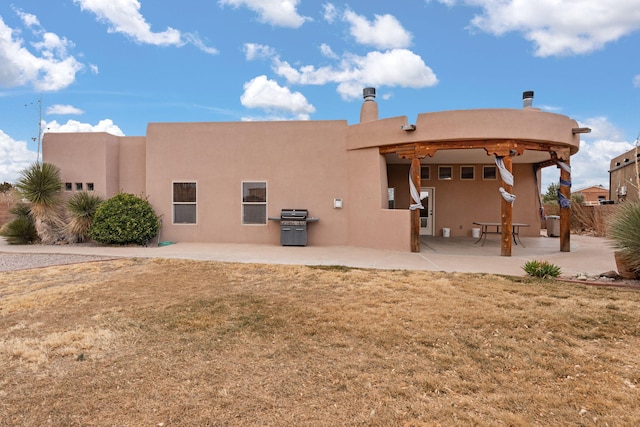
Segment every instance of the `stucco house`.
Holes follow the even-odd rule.
[[[638,188],[640,185],[640,167],[638,162],[640,162],[640,149],[634,148],[614,158],[610,162],[609,176],[610,182],[609,199],[617,203],[628,201],[636,201],[640,200],[640,191]]]
[[[609,189],[608,189],[601,185],[595,185],[577,189],[572,191],[572,194],[581,195],[583,198],[583,205],[591,206],[596,205],[603,204],[609,200]]]
[[[498,222],[501,227],[501,255],[511,256],[512,222],[529,225],[521,230],[521,236],[540,236],[540,168],[550,166],[559,167],[561,182],[570,182],[570,156],[579,150],[579,133],[587,131],[567,116],[544,112],[532,107],[533,92],[524,92],[523,109],[485,109],[423,113],[411,124],[405,116],[379,119],[374,88],[365,88],[359,123],[351,125],[344,120],[310,121],[174,123],[148,123],[146,136],[120,137],[104,133],[46,133],[43,139],[43,161],[59,165],[66,192],[93,191],[108,198],[121,191],[146,196],[162,220],[162,239],[167,241],[278,244],[281,238],[281,223],[268,218],[279,218],[283,209],[304,209],[319,221],[309,224],[307,231],[309,245],[356,246],[418,252],[424,236],[441,236],[445,228],[451,237],[471,236],[474,222]],[[561,210],[561,251],[569,251],[570,207]],[[569,184],[560,188],[567,200],[570,196]]]

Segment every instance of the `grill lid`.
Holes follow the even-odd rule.
[[[282,209],[281,212],[281,218],[294,219],[306,219],[308,215],[308,210],[306,209]]]

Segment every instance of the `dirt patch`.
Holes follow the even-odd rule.
[[[637,425],[640,421],[640,314],[640,292],[500,276],[273,265],[237,264],[175,260],[125,259],[0,273],[0,426],[97,425],[203,426],[208,425],[527,425]]]

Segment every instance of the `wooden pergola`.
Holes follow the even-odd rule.
[[[550,156],[549,160],[537,164],[539,168],[562,164],[566,167],[561,167],[560,178],[561,183],[571,181],[570,168],[570,147],[542,142],[508,139],[495,139],[493,140],[436,141],[426,141],[403,143],[380,147],[380,154],[396,154],[399,158],[411,160],[411,180],[419,195],[421,182],[420,171],[420,159],[431,157],[439,150],[466,149],[484,149],[488,155],[502,158],[504,168],[512,175],[513,165],[512,158],[523,154],[525,150],[541,151],[548,152]],[[503,198],[501,206],[501,256],[511,256],[512,248],[512,218],[513,214],[512,203],[507,201]],[[570,206],[561,207],[560,214],[560,252],[570,252],[570,231],[571,211]],[[420,252],[420,210],[411,210],[411,252]],[[570,200],[570,186],[561,184],[560,191],[562,196]],[[512,193],[512,187],[501,176],[502,186],[507,193]]]

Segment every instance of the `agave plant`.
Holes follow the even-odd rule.
[[[99,196],[84,191],[76,193],[68,199],[66,204],[69,215],[69,221],[66,228],[67,238],[70,242],[83,242],[88,236],[88,231],[92,224],[94,216],[103,199]]]
[[[58,167],[49,163],[35,163],[22,171],[16,185],[19,194],[30,203],[29,211],[41,242],[45,244],[51,244],[64,239],[65,225],[60,193],[62,188],[62,182],[60,176],[60,171]]]
[[[612,241],[613,245],[617,250],[617,257],[624,263],[625,267],[637,277],[640,277],[640,202],[628,202],[618,205],[617,210],[612,216],[608,222],[608,236]]]

